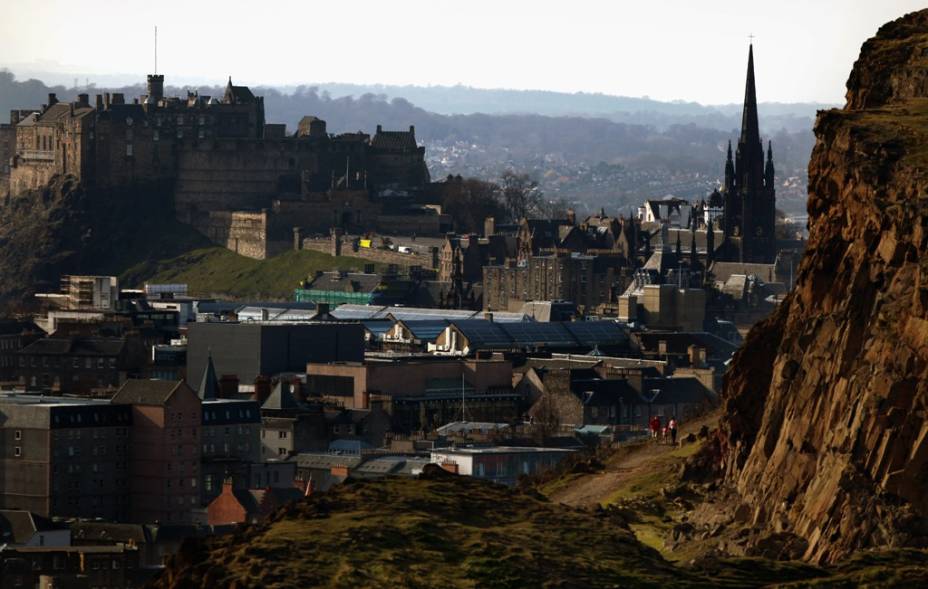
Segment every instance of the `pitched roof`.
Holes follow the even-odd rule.
[[[371,145],[376,148],[397,149],[416,149],[417,145],[414,133],[410,131],[384,131],[379,128],[377,132],[371,140]]]
[[[139,545],[150,541],[145,526],[137,524],[97,522],[77,520],[70,525],[72,538],[81,540],[111,543],[127,543],[132,542]]]
[[[120,338],[74,336],[72,337],[50,337],[37,340],[21,350],[21,354],[62,355],[99,356],[118,356],[126,345],[126,339]]]
[[[282,381],[278,381],[273,390],[261,407],[262,410],[286,410],[297,409],[299,405],[291,393],[289,384]]]
[[[52,521],[28,511],[18,510],[0,510],[0,543],[24,544],[30,541],[36,532],[48,530],[59,529]]]
[[[230,104],[247,104],[255,102],[255,96],[247,86],[233,86],[230,75],[225,92],[223,101]]]
[[[172,397],[175,392],[183,387],[189,389],[184,381],[154,380],[131,379],[126,381],[114,395],[110,402],[120,404],[163,405]]]
[[[219,384],[216,375],[211,353],[208,356],[207,365],[204,371],[198,390],[198,395],[201,400],[213,400],[219,397]]]

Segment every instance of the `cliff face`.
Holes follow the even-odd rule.
[[[820,113],[815,127],[817,141],[809,167],[810,239],[794,291],[771,318],[753,329],[726,378],[726,410],[718,440],[724,473],[752,512],[753,524],[771,532],[796,534],[807,542],[806,558],[830,563],[860,548],[874,546],[925,545],[928,540],[928,293],[928,10],[910,14],[881,28],[864,46],[849,78],[846,108]]]
[[[162,184],[141,184],[117,190],[89,190],[70,177],[54,177],[48,186],[17,198],[0,210],[0,311],[16,310],[34,303],[33,294],[38,291],[58,291],[61,273],[118,274],[140,262],[186,251],[192,247],[207,244],[207,240],[174,220],[170,187]]]

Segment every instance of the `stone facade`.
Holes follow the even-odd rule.
[[[484,306],[485,310],[518,311],[526,301],[552,300],[574,301],[581,309],[592,309],[601,304],[610,302],[629,285],[630,279],[626,270],[627,262],[623,256],[594,255],[559,255],[533,256],[521,262],[509,261],[505,265],[487,266],[483,267]]]
[[[282,238],[286,235],[279,231],[275,236],[269,226],[269,213],[263,210],[258,212],[221,210],[211,211],[207,214],[203,223],[193,225],[212,241],[240,255],[256,259],[264,259],[288,250],[291,245],[290,241]]]
[[[218,211],[255,211],[267,208],[292,239],[292,227],[303,227],[307,233],[326,232],[331,226],[351,230],[411,231],[436,234],[449,220],[418,205],[417,199],[430,185],[429,173],[412,127],[407,131],[385,131],[378,126],[376,134],[356,133],[327,135],[324,121],[307,116],[295,135],[287,135],[282,125],[265,125],[263,98],[254,96],[247,87],[228,84],[222,99],[189,93],[185,99],[163,96],[163,76],[149,76],[148,94],[127,103],[123,94],[98,95],[92,105],[86,93],[66,104],[51,93],[47,104],[32,112],[13,111],[10,124],[0,128],[0,199],[45,186],[54,175],[70,175],[90,187],[124,186],[147,181],[172,182],[177,218],[216,234],[223,245],[236,244],[235,237],[219,227],[222,222],[209,216]],[[250,244],[240,249],[255,257],[260,251]]]

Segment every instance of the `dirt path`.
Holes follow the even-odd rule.
[[[579,507],[585,507],[607,503],[624,487],[640,481],[643,485],[649,482],[660,485],[662,475],[680,459],[688,454],[686,446],[674,447],[653,442],[649,441],[631,443],[616,450],[614,455],[606,462],[603,472],[581,476],[560,487],[549,495],[551,500]],[[714,412],[686,423],[681,423],[679,435],[681,439],[690,433],[697,433],[704,424],[712,428],[718,421],[718,412]],[[695,452],[695,445],[690,449]]]

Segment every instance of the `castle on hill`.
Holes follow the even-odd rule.
[[[324,120],[309,116],[302,118],[295,133],[287,134],[285,124],[266,124],[263,98],[229,80],[222,97],[210,97],[188,92],[186,98],[164,96],[164,75],[148,75],[147,93],[128,102],[122,93],[96,95],[93,104],[85,93],[72,102],[62,102],[52,93],[41,109],[12,111],[10,124],[0,127],[0,147],[10,156],[0,178],[10,199],[43,186],[55,175],[70,175],[89,187],[106,189],[144,182],[165,182],[173,191],[177,217],[220,242],[231,239],[236,225],[263,225],[254,230],[276,232],[274,214],[286,215],[298,221],[277,234],[280,244],[292,239],[292,225],[302,225],[307,232],[327,232],[331,226],[349,230],[419,229],[423,233],[438,233],[448,221],[422,204],[431,183],[422,148],[416,143],[415,130],[385,131],[379,125],[375,133],[328,134]],[[249,213],[236,219],[235,212]]]

